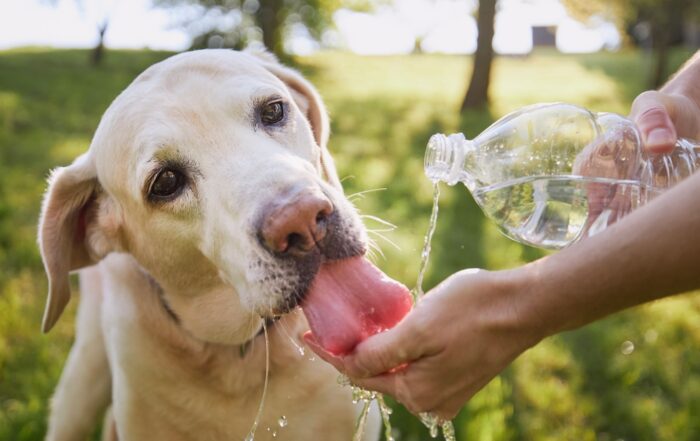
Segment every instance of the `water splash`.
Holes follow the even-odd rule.
[[[247,436],[246,435],[245,441],[254,441],[255,433],[259,424],[262,413],[264,406],[265,400],[267,393],[269,374],[269,369],[270,365],[269,358],[269,344],[268,333],[266,325],[264,319],[262,323],[264,333],[265,347],[265,375],[262,395],[257,412],[255,419],[251,428]]]
[[[439,433],[440,423],[440,419],[436,416],[430,413],[424,412],[419,414],[419,418],[422,423],[428,428],[431,438],[437,438]]]
[[[385,441],[395,441],[395,440],[392,434],[392,428],[390,420],[390,416],[392,412],[392,410],[386,403],[382,394],[377,394],[376,399],[379,406],[380,411],[384,427]]]
[[[364,405],[358,419],[352,441],[362,441],[369,413],[370,406],[372,401],[370,400],[364,402]]]
[[[352,441],[361,441],[363,436],[372,400],[377,400],[384,426],[385,441],[394,441],[390,420],[391,408],[386,405],[382,394],[362,389],[352,385],[346,376],[342,375],[338,379],[338,384],[352,387],[353,403],[365,402],[363,408],[358,419]],[[433,204],[428,229],[424,242],[416,285],[411,292],[414,304],[418,302],[424,294],[422,287],[430,256],[432,239],[436,229],[439,210],[440,187],[437,182],[433,182]],[[436,438],[441,430],[445,441],[457,441],[452,421],[444,421],[435,415],[428,413],[420,413],[419,418],[428,429],[432,438]]]

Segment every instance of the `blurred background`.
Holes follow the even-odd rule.
[[[626,113],[636,94],[659,85],[700,45],[700,3],[696,0],[379,0],[1,0],[0,5],[0,440],[41,440],[45,431],[49,400],[73,338],[76,301],[49,336],[39,333],[46,283],[34,238],[41,197],[49,169],[69,163],[87,148],[100,117],[113,98],[143,69],[173,53],[194,48],[264,46],[304,73],[319,88],[332,114],[331,144],[346,191],[362,211],[397,225],[393,232],[369,217],[366,221],[385,253],[376,263],[391,276],[413,287],[431,204],[432,187],[421,171],[424,146],[431,133],[461,131],[471,138],[508,111],[539,101],[568,101],[599,111]],[[578,330],[549,338],[519,358],[465,406],[455,421],[459,440],[700,440],[700,296],[691,293],[630,310]],[[426,289],[455,271],[466,267],[509,268],[540,257],[543,252],[509,241],[483,216],[464,187],[444,188]],[[397,440],[430,439],[418,421],[396,405],[393,420]]]

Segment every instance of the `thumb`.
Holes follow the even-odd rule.
[[[674,147],[677,140],[677,132],[671,116],[674,104],[673,100],[667,98],[664,94],[654,91],[648,91],[639,95],[633,103],[632,107],[631,116],[639,129],[645,148],[654,153],[663,153],[671,151]]]
[[[389,372],[406,364],[422,356],[424,351],[424,340],[418,337],[419,333],[415,325],[415,311],[404,318],[396,327],[370,337],[362,342],[348,355],[343,358],[343,363],[347,374],[352,378],[366,378]]]

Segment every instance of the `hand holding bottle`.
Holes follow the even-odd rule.
[[[672,150],[678,138],[686,138],[700,140],[700,103],[686,95],[663,91],[667,89],[673,90],[677,88],[670,82],[668,87],[658,91],[647,91],[639,95],[634,101],[632,105],[630,116],[637,126],[642,136],[642,140],[646,149],[654,153],[667,153]]]
[[[578,327],[628,307],[700,287],[697,263],[700,259],[700,236],[692,233],[700,229],[700,174],[696,174],[599,234],[552,255],[516,269],[492,272],[479,270],[462,271],[450,277],[431,291],[395,328],[366,339],[348,356],[336,357],[311,344],[312,349],[359,385],[392,395],[414,412],[431,412],[443,418],[452,418],[465,402],[522,352],[546,336]],[[660,92],[641,94],[633,105],[632,117],[638,126],[646,148],[656,151],[667,149],[675,142],[663,130],[675,129],[675,136],[700,138],[700,56],[700,51]]]
[[[648,155],[670,154],[674,149],[679,138],[700,140],[700,105],[688,96],[657,91],[646,91],[638,96],[633,103],[630,118],[636,125],[643,147]],[[596,233],[599,229],[615,222],[636,208],[640,201],[652,199],[664,188],[669,186],[668,169],[661,160],[657,160],[655,166],[648,169],[652,172],[648,181],[654,185],[632,191],[629,187],[619,186],[611,187],[595,182],[586,184],[586,194],[588,205],[588,214],[581,233],[582,238]],[[624,128],[619,128],[595,140],[578,155],[574,163],[574,173],[583,176],[605,177],[622,180],[636,177],[637,172],[633,168],[634,161],[623,160],[634,155],[636,134],[625,132]],[[605,219],[600,219],[601,214],[605,214]],[[641,192],[649,194],[637,194]]]

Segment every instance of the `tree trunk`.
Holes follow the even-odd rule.
[[[284,0],[260,0],[258,9],[256,12],[256,19],[262,31],[264,44],[267,49],[279,57],[283,58],[285,54],[282,45],[282,22],[281,11]]]
[[[656,19],[652,24],[652,46],[654,63],[649,81],[649,89],[657,89],[662,85],[666,76],[666,67],[668,60],[670,37],[668,29],[665,25],[665,20]]]
[[[670,1],[661,8],[648,12],[651,19],[651,26],[652,46],[654,58],[654,64],[649,83],[650,89],[657,89],[666,81],[668,74],[667,70],[671,46],[683,43],[683,26],[687,14],[695,0],[676,0]]]
[[[477,48],[474,58],[472,76],[462,105],[460,110],[480,108],[484,107],[488,102],[488,91],[490,79],[490,74],[493,57],[493,49],[492,42],[494,34],[494,24],[496,0],[480,0],[478,14],[478,29]]]
[[[98,28],[98,32],[99,36],[98,43],[93,49],[91,53],[90,61],[92,66],[97,66],[101,64],[103,58],[104,52],[104,37],[108,26],[108,22],[106,19]]]

